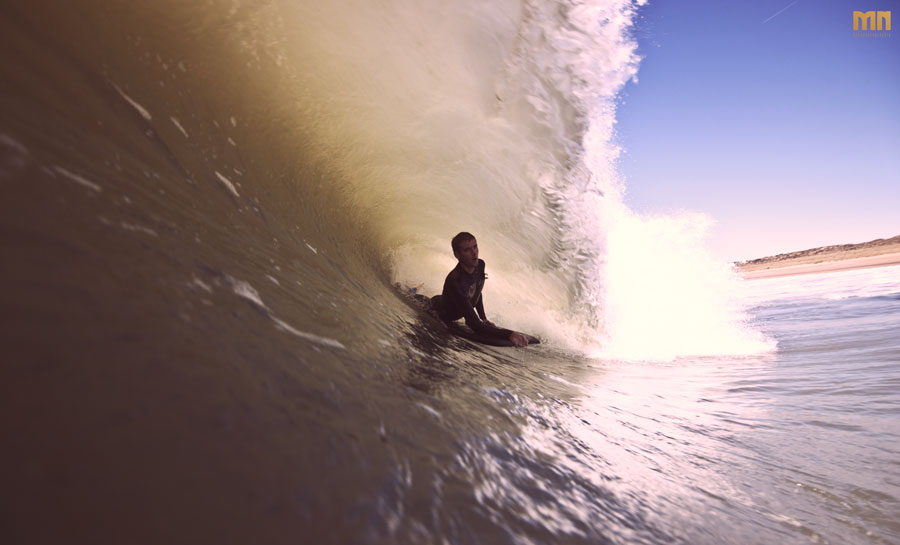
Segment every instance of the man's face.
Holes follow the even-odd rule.
[[[470,269],[474,268],[477,264],[478,260],[478,248],[476,239],[472,239],[461,243],[458,251],[454,255],[465,268]]]

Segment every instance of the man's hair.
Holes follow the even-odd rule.
[[[451,244],[454,254],[458,253],[460,249],[461,244],[470,240],[475,240],[475,236],[470,233],[466,232],[461,232],[452,238]]]

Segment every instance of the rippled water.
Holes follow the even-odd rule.
[[[580,383],[580,395],[566,425],[605,462],[597,466],[621,479],[613,489],[643,499],[652,515],[673,538],[690,542],[766,543],[771,542],[889,543],[898,540],[900,502],[900,393],[900,267],[874,269],[751,282],[754,321],[779,343],[776,351],[763,357],[680,359],[669,364],[602,362],[603,371]]]
[[[459,370],[457,389],[433,388],[443,382],[420,377],[428,395],[418,405],[435,426],[459,433],[450,465],[434,472],[442,479],[462,480],[468,489],[465,528],[486,518],[476,535],[487,544],[503,537],[511,542],[782,543],[893,543],[900,537],[900,369],[900,266],[749,282],[755,324],[778,342],[776,351],[762,356],[685,358],[666,363],[582,359],[546,348],[511,353],[487,351],[475,361],[457,359],[465,352],[433,366]],[[430,498],[441,506],[437,520],[457,520],[459,500],[435,494]],[[460,430],[458,413],[478,406],[485,406],[478,425]],[[498,427],[499,422],[513,422],[514,428]]]
[[[900,266],[749,282],[755,324],[777,341],[777,350],[764,356],[683,358],[666,363],[584,359],[546,347],[518,352],[483,350],[473,361],[468,351],[426,359],[435,374],[420,373],[415,388],[428,394],[416,403],[424,419],[455,436],[449,464],[428,467],[426,481],[440,483],[429,496],[436,510],[423,520],[397,518],[401,537],[413,539],[402,530],[419,523],[443,536],[446,524],[473,532],[462,541],[661,543],[893,543],[900,537],[897,515],[900,504],[900,347],[895,332],[900,329]],[[465,483],[463,497],[441,495],[445,482]],[[456,376],[453,388],[436,376]]]

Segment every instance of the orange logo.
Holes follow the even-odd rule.
[[[853,31],[863,30],[862,31],[876,30],[881,31],[891,31],[891,11],[869,11],[865,12],[859,11],[853,11]]]

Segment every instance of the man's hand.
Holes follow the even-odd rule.
[[[510,334],[509,339],[516,347],[524,347],[528,345],[528,340],[523,333],[514,332]]]

